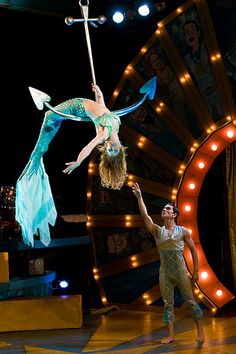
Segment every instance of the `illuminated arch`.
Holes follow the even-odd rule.
[[[149,179],[138,173],[129,174],[125,188],[125,198],[131,198],[130,187],[135,180],[141,185],[142,191],[164,201],[178,202],[181,214],[179,220],[181,224],[192,230],[192,236],[197,248],[199,259],[199,266],[200,278],[194,289],[195,294],[199,301],[203,302],[213,313],[231,300],[234,296],[218,280],[208,263],[200,243],[197,224],[197,206],[200,189],[206,174],[215,159],[226,146],[236,140],[235,122],[232,117],[236,116],[235,104],[225,70],[224,65],[214,32],[206,1],[202,0],[190,0],[158,24],[158,29],[126,68],[123,75],[114,92],[110,101],[109,106],[126,102],[122,94],[136,92],[146,80],[145,72],[140,70],[138,66],[148,51],[158,43],[165,53],[196,117],[196,122],[201,128],[202,133],[195,134],[179,118],[171,108],[159,95],[158,89],[153,101],[147,103],[147,111],[156,116],[157,124],[161,122],[169,133],[168,142],[177,141],[175,148],[178,149],[177,143],[183,147],[184,153],[179,158],[168,150],[165,139],[159,144],[155,142],[140,129],[135,129],[124,121],[120,131],[122,138],[138,151],[144,152],[147,158],[152,158],[154,165],[157,161],[165,170],[169,169],[171,176],[175,176],[172,184],[165,180],[165,172],[160,179]],[[110,262],[99,262],[99,254],[96,240],[102,235],[101,231],[112,230],[117,228],[125,233],[144,226],[142,217],[131,211],[126,214],[113,214],[109,208],[104,212],[100,206],[105,200],[98,202],[99,196],[97,190],[99,189],[98,176],[97,155],[95,151],[89,165],[89,173],[87,197],[87,225],[90,231],[92,247],[94,277],[97,283],[103,305],[113,301],[106,290],[105,281],[110,278],[129,273],[145,266],[159,261],[159,257],[155,249],[151,248],[141,252],[133,253]],[[217,89],[220,93],[224,112],[219,119],[214,119],[193,79],[188,71],[168,30],[168,24],[193,6],[197,10],[205,35],[209,57],[209,63],[214,74]],[[131,304],[149,305],[154,303],[161,298],[159,284],[156,283],[137,297],[132,299]],[[192,270],[191,258],[189,252],[185,251],[185,257],[190,276]],[[152,215],[154,221],[160,224],[162,220],[158,215]],[[226,135],[230,130],[232,135]],[[216,148],[211,148],[214,143]]]
[[[183,174],[178,187],[177,199],[180,212],[179,223],[183,225],[191,230],[192,237],[197,249],[199,260],[199,280],[196,286],[195,291],[200,300],[208,305],[213,312],[216,311],[216,307],[220,308],[235,297],[221,284],[208,263],[200,243],[197,222],[197,214],[198,198],[201,188],[202,183],[208,171],[215,159],[226,147],[229,144],[236,140],[236,130],[235,126],[232,122],[228,122],[211,133],[199,146],[184,169],[180,169],[179,173]],[[191,255],[189,251],[185,250],[185,259],[191,273],[193,269],[193,267]]]

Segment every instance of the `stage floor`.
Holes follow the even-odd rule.
[[[0,333],[0,354],[19,354],[24,353],[31,354],[54,354],[77,353],[94,353],[98,354],[103,353],[116,354],[151,353],[184,353],[188,354],[195,353],[225,353],[236,354],[236,309],[235,305],[222,310],[214,317],[212,317],[209,310],[205,310],[203,321],[205,332],[206,340],[202,348],[197,348],[195,341],[196,334],[194,324],[186,309],[181,308],[176,311],[176,334],[175,341],[168,345],[162,345],[159,340],[166,335],[166,328],[163,326],[161,309],[151,307],[147,310],[134,308],[129,306],[119,306],[118,310],[112,310],[103,315],[97,311],[91,311],[89,315],[84,315],[83,320],[83,326],[78,329],[66,329],[14,332]]]

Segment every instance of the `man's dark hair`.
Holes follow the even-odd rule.
[[[180,215],[180,212],[178,207],[173,204],[173,203],[170,202],[168,203],[167,204],[173,207],[173,212],[177,214],[177,216],[175,218],[175,222],[177,223],[178,216]]]

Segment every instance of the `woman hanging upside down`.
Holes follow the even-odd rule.
[[[123,185],[127,176],[126,155],[125,151],[126,147],[122,146],[118,136],[120,124],[120,118],[116,114],[109,111],[105,104],[102,92],[97,85],[92,85],[93,92],[96,91],[98,102],[86,99],[77,99],[76,106],[76,110],[72,109],[72,114],[78,114],[77,110],[79,106],[79,114],[80,118],[86,117],[90,117],[91,121],[93,121],[96,130],[96,134],[95,138],[91,140],[89,144],[85,146],[79,154],[76,161],[65,163],[68,167],[62,172],[70,174],[75,168],[79,166],[82,162],[92,151],[95,147],[99,145],[99,149],[101,152],[101,160],[99,166],[99,170],[102,186],[113,189],[120,189]]]
[[[42,157],[48,149],[49,144],[58,131],[63,120],[67,119],[71,119],[79,121],[93,122],[95,126],[96,135],[82,150],[79,154],[76,161],[66,163],[66,167],[63,172],[69,174],[83,162],[85,158],[89,156],[93,149],[98,145],[101,152],[101,157],[99,166],[99,170],[102,186],[113,189],[119,190],[123,185],[127,176],[126,153],[125,154],[126,147],[122,146],[118,136],[120,124],[120,119],[118,115],[109,111],[105,104],[102,92],[98,86],[93,84],[92,89],[96,94],[97,98],[97,102],[89,99],[81,98],[70,99],[62,103],[54,108],[58,111],[69,115],[73,115],[74,118],[66,118],[50,110],[45,113],[45,117],[40,132],[38,140],[27,164],[17,182],[16,189],[16,219],[19,223],[22,229],[23,239],[26,244],[33,245],[34,241],[34,235],[39,232],[41,241],[47,246],[50,242],[50,233],[48,223],[54,226],[57,214],[47,174],[46,175]]]
[[[84,98],[76,98],[70,99],[62,103],[55,107],[50,106],[50,110],[46,112],[39,136],[38,140],[27,164],[16,184],[16,219],[21,227],[23,240],[26,244],[34,246],[34,235],[39,234],[41,242],[47,245],[50,243],[50,235],[49,224],[53,226],[56,220],[57,214],[49,182],[48,176],[45,170],[43,162],[43,156],[47,150],[50,143],[58,131],[63,120],[69,119],[81,122],[93,122],[95,126],[96,135],[82,150],[79,154],[76,161],[66,163],[66,167],[63,172],[69,174],[83,162],[90,154],[94,148],[98,146],[101,153],[99,168],[102,186],[116,190],[120,190],[127,178],[126,147],[122,146],[118,136],[120,125],[120,120],[119,116],[126,114],[135,109],[144,101],[147,96],[152,99],[154,97],[156,84],[156,78],[152,78],[145,85],[141,87],[140,92],[145,94],[142,99],[137,104],[125,109],[113,112],[109,111],[105,104],[102,92],[98,86],[93,83],[92,90],[96,93],[97,101]],[[42,110],[43,105],[38,104],[41,100],[37,98],[35,102],[38,108]],[[43,95],[50,99],[50,97],[37,90],[33,89]]]

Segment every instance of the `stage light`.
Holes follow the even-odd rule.
[[[150,14],[150,10],[148,5],[146,4],[142,4],[140,7],[139,5],[138,12],[141,16],[148,16]]]
[[[184,208],[184,209],[186,212],[190,212],[191,210],[191,206],[190,205],[186,205]]]
[[[124,18],[124,14],[120,11],[116,11],[113,15],[112,18],[114,22],[118,24],[123,22]]]
[[[69,287],[69,285],[68,281],[64,280],[60,280],[59,283],[59,287],[63,289],[65,289]]]
[[[204,162],[199,162],[198,167],[201,169],[203,169],[205,166]]]
[[[227,137],[229,138],[233,138],[234,136],[234,131],[232,130],[228,130],[227,133]]]
[[[222,290],[220,290],[220,289],[216,291],[216,295],[220,297],[220,295],[221,297],[223,293]]]
[[[216,144],[212,144],[211,147],[212,151],[216,151],[218,148]]]
[[[208,273],[205,271],[203,271],[200,276],[201,276],[202,279],[207,279],[208,277]]]
[[[189,185],[189,189],[194,190],[196,187],[194,183],[190,183]]]
[[[122,9],[113,10],[111,16],[113,21],[118,24],[122,23],[125,20],[127,24],[130,21],[136,20],[138,16],[146,17],[152,14],[153,13],[162,11],[166,6],[166,5],[165,1],[158,1],[140,0],[136,0],[133,6],[128,6],[130,5],[126,3],[122,4]],[[189,73],[188,76],[189,78]]]
[[[70,290],[71,290],[71,285],[70,281],[65,278],[61,278],[54,281],[52,285],[53,290],[53,294],[56,295],[68,295]]]

